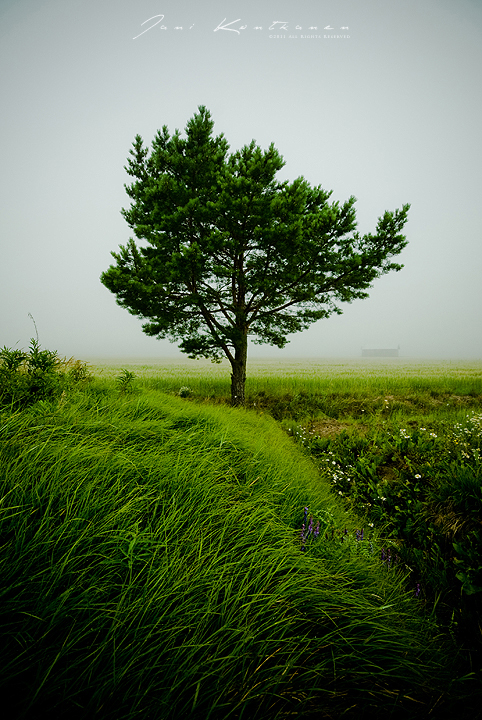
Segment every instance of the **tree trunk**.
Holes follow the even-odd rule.
[[[231,406],[244,406],[245,402],[245,387],[246,375],[247,353],[247,348],[248,344],[247,339],[247,333],[244,333],[239,345],[235,349],[235,353],[234,362],[232,362],[231,385]]]

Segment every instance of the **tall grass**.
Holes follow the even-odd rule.
[[[38,403],[22,411],[2,413],[0,483],[2,698],[17,718],[175,718],[396,717],[442,717],[469,693],[457,667],[455,647],[440,637],[433,619],[423,615],[413,594],[405,589],[402,573],[381,563],[376,533],[357,538],[358,520],[345,510],[313,465],[269,417],[223,407],[197,405],[147,389],[129,395],[115,391],[104,382],[72,393],[67,400]],[[302,522],[311,515],[321,531],[304,544],[300,537]]]
[[[482,395],[482,362],[446,362],[410,361],[396,358],[384,360],[342,361],[250,361],[246,385],[247,407],[269,412],[277,419],[289,418],[302,419],[306,416],[323,413],[331,417],[349,415],[360,417],[364,414],[374,414],[385,408],[384,399],[391,396],[390,410],[406,414],[416,410],[431,410],[438,413],[446,407],[453,408],[480,407]],[[99,363],[92,365],[97,377],[111,380],[118,374],[121,367],[136,374],[138,385],[177,395],[182,387],[189,388],[193,400],[230,404],[230,370],[227,363],[215,364],[205,361],[166,361],[150,362]]]

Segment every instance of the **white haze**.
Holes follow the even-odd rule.
[[[468,0],[326,0],[253,2],[186,0],[3,0],[0,4],[1,99],[1,189],[0,346],[25,348],[36,332],[28,313],[35,318],[42,346],[71,357],[182,357],[175,345],[143,335],[140,321],[120,308],[98,278],[112,261],[110,254],[132,234],[119,212],[129,202],[123,186],[129,179],[123,168],[136,133],[149,143],[161,125],[182,129],[201,103],[212,112],[216,133],[224,132],[233,150],[254,139],[264,148],[273,141],[287,162],[279,178],[292,180],[299,175],[333,192],[333,200],[356,195],[360,231],[374,231],[378,216],[409,202],[412,206],[405,230],[410,243],[400,258],[406,268],[376,281],[368,299],[345,306],[344,315],[316,323],[310,330],[294,336],[285,350],[255,345],[250,357],[359,357],[362,348],[399,347],[403,357],[481,358],[482,243],[480,215],[481,184],[481,139],[482,3]],[[132,40],[153,22],[141,23],[162,13],[166,31],[157,27]],[[248,26],[239,33],[214,29],[223,21]],[[285,21],[289,31],[269,31],[271,24]],[[305,35],[350,35],[345,38],[309,38]]]

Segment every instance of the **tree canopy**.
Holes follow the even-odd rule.
[[[339,304],[367,297],[373,280],[391,270],[399,271],[403,266],[390,260],[408,244],[401,232],[407,220],[409,204],[379,217],[375,233],[361,236],[356,230],[355,198],[351,196],[345,203],[330,202],[331,192],[310,185],[303,177],[279,183],[275,176],[285,163],[273,144],[263,151],[254,141],[231,154],[224,135],[213,136],[214,123],[208,110],[202,105],[185,127],[185,138],[176,130],[171,136],[166,125],[157,133],[149,150],[137,134],[125,169],[135,180],[125,188],[132,204],[121,212],[140,243],[131,239],[112,254],[116,262],[101,275],[101,282],[115,295],[118,304],[145,321],[142,328],[147,335],[173,340],[191,358],[229,359],[232,367],[231,399],[234,405],[244,404],[248,335],[257,343],[267,343],[282,348],[287,344],[287,335],[306,329],[315,321],[342,311]]]

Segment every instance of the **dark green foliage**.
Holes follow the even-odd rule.
[[[50,398],[61,391],[58,372],[60,361],[56,353],[48,350],[41,350],[37,341],[32,338],[28,353],[10,349],[5,347],[0,351],[0,400],[1,404],[26,405],[41,400]]]
[[[72,385],[88,381],[91,376],[86,364],[80,361],[68,360],[61,360],[55,351],[41,349],[37,340],[32,339],[29,348],[29,353],[5,347],[0,351],[0,405],[15,407],[24,407],[40,401],[47,401],[57,398]]]
[[[402,266],[391,261],[407,244],[401,232],[407,220],[408,204],[379,218],[375,234],[360,235],[357,231],[353,196],[343,204],[328,201],[332,193],[310,185],[302,176],[291,183],[276,181],[276,175],[285,163],[273,144],[265,152],[253,142],[230,155],[224,135],[213,136],[214,124],[206,108],[202,106],[187,124],[185,139],[177,129],[171,137],[166,126],[155,136],[150,153],[137,135],[126,170],[135,180],[126,190],[133,203],[121,212],[138,239],[148,243],[138,246],[132,238],[118,253],[111,253],[117,262],[101,275],[101,281],[115,296],[119,305],[146,321],[142,330],[149,335],[178,342],[180,349],[192,358],[203,357],[216,361],[225,356],[232,365],[231,402],[237,406],[244,403],[248,335],[256,342],[285,347],[288,334],[304,330],[317,320],[341,312],[340,304],[367,297],[373,280],[392,270],[400,270]]]
[[[482,657],[482,636],[478,619],[482,610],[482,462],[482,415],[474,412],[468,415],[464,423],[446,424],[438,423],[425,427],[416,421],[409,421],[401,429],[399,423],[387,422],[359,433],[353,425],[351,432],[345,430],[332,437],[313,436],[301,429],[291,432],[319,461],[322,474],[331,481],[333,487],[364,520],[365,526],[371,524],[384,529],[385,534],[396,542],[400,556],[410,572],[412,586],[420,582],[424,601],[433,606],[441,622],[457,636],[459,642],[475,657]]]

